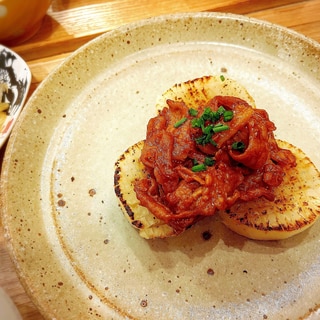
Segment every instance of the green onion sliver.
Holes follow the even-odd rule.
[[[187,121],[187,119],[188,118],[184,117],[182,118],[174,124],[174,127],[177,128],[181,126],[181,125]]]
[[[201,128],[204,124],[204,120],[201,118],[196,118],[191,120],[191,124],[193,128]]]
[[[246,146],[245,145],[242,141],[236,141],[238,142],[234,142],[231,147],[232,147],[233,150],[243,151],[244,150]]]
[[[226,110],[223,114],[224,121],[227,122],[232,120],[233,118],[233,111],[231,110]]]
[[[217,112],[219,116],[223,115],[226,111],[224,107],[222,106],[220,106],[217,110]]]
[[[215,164],[215,160],[214,159],[210,157],[206,157],[204,161],[204,164],[208,166],[213,166]]]
[[[192,167],[191,170],[194,172],[198,172],[205,171],[206,169],[206,165],[202,163],[203,164],[199,164]]]
[[[191,108],[189,110],[189,115],[194,117],[197,116],[198,112],[198,110]]]
[[[229,128],[229,126],[220,124],[217,124],[217,125],[212,128],[214,129],[212,129],[214,133],[216,133],[228,130]]]

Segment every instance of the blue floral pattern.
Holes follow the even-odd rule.
[[[16,55],[10,50],[4,47],[0,47],[0,83],[3,82],[7,84],[9,89],[7,93],[4,93],[3,98],[2,96],[3,101],[9,102],[10,106],[9,112],[11,116],[14,114],[21,104],[24,97],[26,93],[28,85],[28,79],[27,77],[29,70],[27,70],[27,65],[22,71],[20,67],[17,73],[15,67],[16,63],[17,65],[18,56]]]
[[[8,48],[0,45],[0,83],[7,83],[8,91],[3,93],[1,98],[1,102],[9,102],[9,109],[7,113],[8,120],[5,127],[1,129],[0,136],[0,148],[8,136],[22,108],[24,103],[30,86],[31,78],[31,74],[28,66],[24,60],[14,52]]]

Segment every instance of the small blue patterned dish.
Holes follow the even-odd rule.
[[[8,109],[4,111],[1,111],[0,134],[0,148],[1,148],[9,136],[12,129],[21,111],[26,99],[31,83],[31,73],[29,68],[25,61],[17,54],[8,48],[0,44],[0,104],[3,105],[8,104]]]

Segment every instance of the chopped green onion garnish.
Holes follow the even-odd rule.
[[[196,143],[202,145],[206,145],[206,144],[211,142],[212,141],[211,136],[212,138],[212,134],[207,134],[209,135],[204,135],[200,137],[195,139]]]
[[[217,125],[213,127],[213,132],[216,133],[228,130],[229,128],[229,126],[220,124]]]
[[[227,122],[232,120],[233,118],[233,111],[231,110],[226,110],[223,114],[224,121]]]
[[[208,107],[206,108],[205,109],[201,117],[202,118],[206,121],[207,120],[211,120],[212,118],[213,111]]]
[[[211,124],[207,126],[203,129],[203,133],[209,135],[207,134],[212,134],[214,126],[214,125]]]
[[[209,141],[212,145],[217,147],[218,146],[216,142],[212,139]]]
[[[187,118],[185,117],[183,118],[182,118],[174,124],[175,129],[176,128],[180,127],[183,123],[187,121]]]
[[[192,116],[197,116],[198,112],[198,110],[191,108],[189,110],[189,114]]]
[[[246,147],[244,143],[241,141],[237,141],[236,143],[235,141],[232,145],[232,148],[233,150],[244,151],[245,147]]]
[[[217,110],[217,112],[219,116],[223,115],[226,111],[224,107],[222,106],[220,106]]]
[[[191,120],[191,124],[193,128],[201,128],[204,124],[204,120],[201,118],[196,118]]]
[[[220,118],[221,114],[217,111],[218,112],[212,112],[211,121],[214,122],[218,121]]]
[[[220,80],[223,81],[225,80],[225,77],[222,75],[220,75]]]
[[[191,119],[191,126],[194,128],[201,128],[203,135],[195,139],[197,144],[204,145],[210,143],[215,146],[218,146],[212,138],[213,134],[230,129],[229,126],[222,123],[217,123],[223,115],[223,120],[226,122],[232,120],[234,113],[230,110],[226,110],[224,106],[220,106],[216,111],[212,111],[210,107],[206,107],[203,112],[201,116],[193,119]],[[196,116],[198,112],[196,109],[189,109],[189,115]],[[181,125],[179,121],[176,125]]]
[[[215,160],[214,159],[210,157],[206,157],[204,161],[204,164],[208,166],[213,166],[215,164]]]
[[[198,172],[207,170],[206,169],[206,165],[204,164],[199,164],[194,166],[190,169],[194,172]]]

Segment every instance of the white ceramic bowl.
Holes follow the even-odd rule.
[[[22,320],[22,319],[15,305],[11,299],[4,290],[0,286],[0,313],[1,319],[10,320]]]

